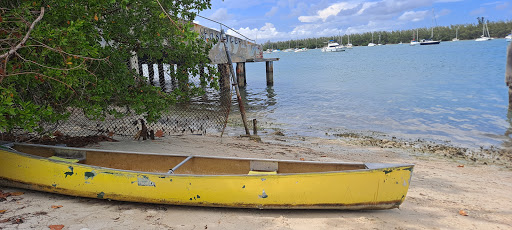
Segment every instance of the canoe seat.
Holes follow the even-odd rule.
[[[248,175],[268,175],[277,174],[277,171],[256,171],[250,170],[252,171],[249,171]]]

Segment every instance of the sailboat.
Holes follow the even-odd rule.
[[[451,40],[453,41],[459,41],[458,36],[458,31],[459,27],[457,27],[456,30],[456,37]]]
[[[373,41],[373,31],[372,34],[372,42],[367,45],[370,47],[376,46],[375,42],[374,44]]]
[[[345,48],[352,49],[353,47],[353,46],[350,42],[350,34],[348,34],[348,42],[346,46],[345,47]]]
[[[382,46],[384,44],[381,44],[381,36],[379,33],[379,38],[377,46],[378,44],[378,46]]]
[[[487,24],[485,21],[483,24],[483,32],[480,38],[475,39],[475,41],[485,41],[492,40],[492,38],[490,36]]]
[[[295,50],[291,48],[291,40],[289,40],[289,48],[284,50],[283,52],[292,52]]]
[[[416,39],[414,35],[414,30],[413,32],[412,39],[410,43],[410,46],[414,46],[419,44],[418,40],[417,42],[418,38],[418,30],[416,30]]]
[[[440,41],[433,40],[434,36],[433,31],[434,26],[432,24],[431,31],[431,37],[428,39],[422,39],[422,42],[421,40],[420,45],[433,45],[440,44]],[[434,9],[432,10],[433,14],[433,20],[435,20]]]

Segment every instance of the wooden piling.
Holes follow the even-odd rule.
[[[147,64],[148,68],[148,75],[149,75],[148,77],[150,85],[154,86],[154,69],[153,64]]]
[[[255,119],[253,119],[253,135],[257,135],[257,120]]]
[[[163,66],[164,64],[160,62],[159,64],[158,62],[158,69],[159,81],[159,85],[161,89],[161,91],[166,91],[165,78],[164,68]]]
[[[273,86],[273,61],[266,61],[266,76],[267,86]]]
[[[238,62],[236,66],[236,71],[238,86],[242,88],[244,88],[246,85],[246,77],[245,66],[245,62]]]
[[[512,43],[511,43],[508,45],[507,54],[506,68],[505,79],[506,84],[509,88],[508,92],[509,94],[509,109],[512,109]]]

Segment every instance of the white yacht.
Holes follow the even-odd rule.
[[[345,51],[342,46],[338,45],[340,44],[336,42],[333,41],[335,40],[330,40],[327,46],[322,48],[322,52],[338,52]]]
[[[507,42],[511,42],[512,40],[512,30],[510,35],[509,33],[505,38]]]

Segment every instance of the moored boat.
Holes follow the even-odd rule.
[[[440,41],[434,40],[434,35],[433,31],[434,27],[432,25],[431,30],[431,37],[428,39],[423,39],[420,41],[420,45],[435,45],[440,44]],[[435,20],[435,18],[434,9],[432,9],[433,17],[434,22]]]
[[[419,36],[418,29],[416,32],[416,39],[415,37],[414,30],[413,32],[412,39],[410,43],[410,46],[414,46],[419,44],[418,40]]]
[[[338,43],[332,40],[328,41],[328,46],[322,48],[322,52],[338,52],[345,51],[345,49]]]
[[[440,44],[440,41],[436,41],[431,39],[422,39],[422,42],[421,40],[420,45],[431,45]]]
[[[491,36],[490,38],[490,34],[489,32],[487,23],[483,23],[483,30],[482,35],[478,38],[474,40],[477,41],[485,41],[492,40]]]
[[[114,200],[177,205],[273,209],[384,209],[397,208],[404,200],[408,190],[414,165],[408,164],[353,163],[252,159],[129,152],[48,146],[27,144],[15,144],[9,147],[0,147],[0,183],[9,186],[75,196]]]

